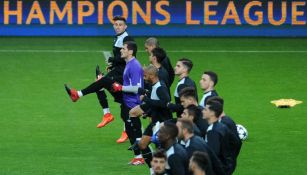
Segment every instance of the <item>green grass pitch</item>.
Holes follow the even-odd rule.
[[[127,165],[133,154],[127,150],[129,143],[118,144],[114,141],[119,137],[124,125],[119,117],[119,107],[109,94],[110,108],[117,118],[114,122],[102,129],[95,128],[101,119],[102,113],[95,94],[82,98],[76,103],[72,103],[64,90],[64,82],[80,90],[94,80],[95,68],[96,64],[104,67],[104,59],[101,50],[111,50],[112,37],[102,38],[23,38],[5,37],[0,39],[0,83],[1,87],[0,96],[0,175],[62,175],[66,174],[81,175],[93,175],[97,174],[112,175],[124,175],[149,174],[146,166],[131,166]],[[215,70],[219,76],[219,81],[216,88],[221,97],[225,98],[225,110],[236,122],[245,126],[249,132],[249,138],[243,144],[235,174],[239,175],[288,174],[307,174],[307,110],[306,106],[307,98],[307,38],[293,38],[287,39],[275,38],[160,38],[161,45],[168,53],[173,65],[180,57],[189,57],[195,64],[190,76],[198,83],[204,70]],[[290,109],[278,109],[269,102],[281,98],[293,98],[305,102]],[[146,38],[136,38],[139,45],[138,57],[143,64],[148,64],[148,57],[144,50],[143,42]],[[198,89],[200,98],[202,93]]]

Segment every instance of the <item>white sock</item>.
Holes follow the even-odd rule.
[[[142,158],[142,154],[138,154],[140,155],[136,155],[135,158]]]
[[[77,91],[79,97],[82,97],[83,95],[81,91]]]
[[[110,109],[108,108],[104,108],[103,111],[104,114],[110,113]]]

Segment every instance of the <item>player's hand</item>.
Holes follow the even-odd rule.
[[[170,102],[168,103],[167,104],[167,108],[168,108],[173,111],[175,110],[177,105]]]
[[[144,101],[143,100],[145,96],[144,95],[140,95],[140,101]]]
[[[113,63],[115,59],[113,58],[115,57],[110,57],[107,59],[107,63]]]
[[[103,79],[103,74],[99,74],[99,76],[98,74],[95,81],[99,81],[102,77]]]
[[[145,89],[140,87],[139,89],[138,87],[138,94],[143,95],[147,95],[145,94],[149,91]]]
[[[108,62],[106,69],[107,72],[110,72],[112,70],[113,66],[112,62]]]
[[[112,84],[112,90],[113,92],[117,92],[122,91],[122,85],[118,83],[116,83],[116,82]]]
[[[151,99],[145,95],[143,99],[143,100],[145,103],[149,100]]]

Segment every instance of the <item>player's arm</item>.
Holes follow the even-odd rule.
[[[160,100],[155,100],[148,98],[150,97],[145,96],[143,100],[144,102],[150,106],[152,106],[162,108],[166,108],[167,106],[167,104],[170,100],[170,96],[169,96],[167,88],[163,86],[160,86],[157,90],[157,96],[158,96]]]
[[[143,86],[143,76],[140,72],[142,71],[134,70],[129,72],[130,81],[130,85],[126,86],[122,86],[121,84],[117,83],[113,83],[112,88],[113,86],[113,91],[116,92],[120,91],[132,93],[137,93],[139,88],[142,88]]]

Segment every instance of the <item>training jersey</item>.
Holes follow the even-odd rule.
[[[164,67],[160,66],[162,67],[158,68],[158,75],[160,82],[163,82],[169,90],[170,88],[170,79],[169,75],[167,71]]]
[[[209,125],[206,119],[203,118],[203,116],[202,112],[200,112],[194,117],[193,123],[195,123],[195,125],[199,128],[200,132],[200,136],[203,138],[205,138],[207,131],[207,129]],[[199,110],[202,111],[203,109],[203,107],[199,106],[198,105]]]
[[[218,121],[216,121],[208,127],[206,136],[205,140],[208,145],[213,151],[221,161],[223,164],[227,173],[233,172],[235,164],[235,160],[233,158],[233,149],[232,151],[230,142],[232,139],[231,137],[233,136],[231,132],[227,127],[227,126],[222,123]]]
[[[138,86],[143,88],[144,87],[143,76],[144,75],[142,67],[138,60],[136,58],[132,58],[129,62],[126,63],[126,65],[123,76],[123,86]],[[140,104],[141,104],[140,97],[138,94],[134,93],[123,92],[123,101],[127,107],[132,108]]]
[[[242,145],[242,141],[240,139],[238,134],[236,125],[234,121],[228,116],[223,116],[219,119],[219,123],[220,122],[227,126],[227,127],[231,133],[230,134],[229,140],[231,152],[232,152],[232,157],[234,161],[234,165],[233,170],[235,169],[236,165],[237,158],[240,152],[241,147]]]
[[[111,60],[112,64],[112,67],[117,68],[115,67],[119,67],[123,68],[126,64],[125,60],[121,58],[121,53],[120,51],[123,47],[124,42],[129,41],[134,41],[134,40],[131,36],[130,37],[126,31],[125,32],[115,35],[114,39],[113,48],[113,54],[114,58]]]
[[[183,147],[183,146],[177,143],[174,144],[174,145],[169,148],[166,152],[167,159],[166,168],[166,172],[171,175],[187,175],[188,173],[188,159],[186,151]]]
[[[174,72],[173,66],[171,64],[170,60],[168,56],[167,56],[162,60],[161,64],[166,70],[168,72],[170,85],[171,86],[174,80],[175,75]]]
[[[206,92],[205,92],[200,102],[199,101],[199,105],[203,107],[204,108],[208,99],[211,97],[218,96],[217,92],[214,90]]]
[[[201,137],[197,136],[194,135],[185,142],[185,148],[187,152],[188,158],[189,159],[190,159],[195,151],[198,151],[207,153],[209,157],[210,161],[208,170],[211,172],[208,174],[212,174],[212,170],[216,175],[223,175],[225,174],[223,165],[222,163],[205,142]]]
[[[179,94],[183,88],[184,89],[186,87],[193,87],[195,90],[195,96],[196,100],[198,100],[197,93],[197,89],[194,81],[188,77],[185,77],[180,80],[179,81],[177,84],[174,94],[175,99],[175,103],[177,106],[175,110],[176,113],[178,118],[180,118],[183,111],[183,108],[180,101]]]
[[[158,121],[161,122],[172,118],[172,116],[171,111],[167,108],[167,104],[170,100],[170,95],[169,95],[167,87],[159,81],[160,82],[155,83],[152,87],[150,98],[149,97],[145,97],[143,101],[144,101],[144,104],[141,105],[145,107],[144,109],[150,109],[150,111],[145,111],[152,119],[151,123],[152,122],[154,123]]]

